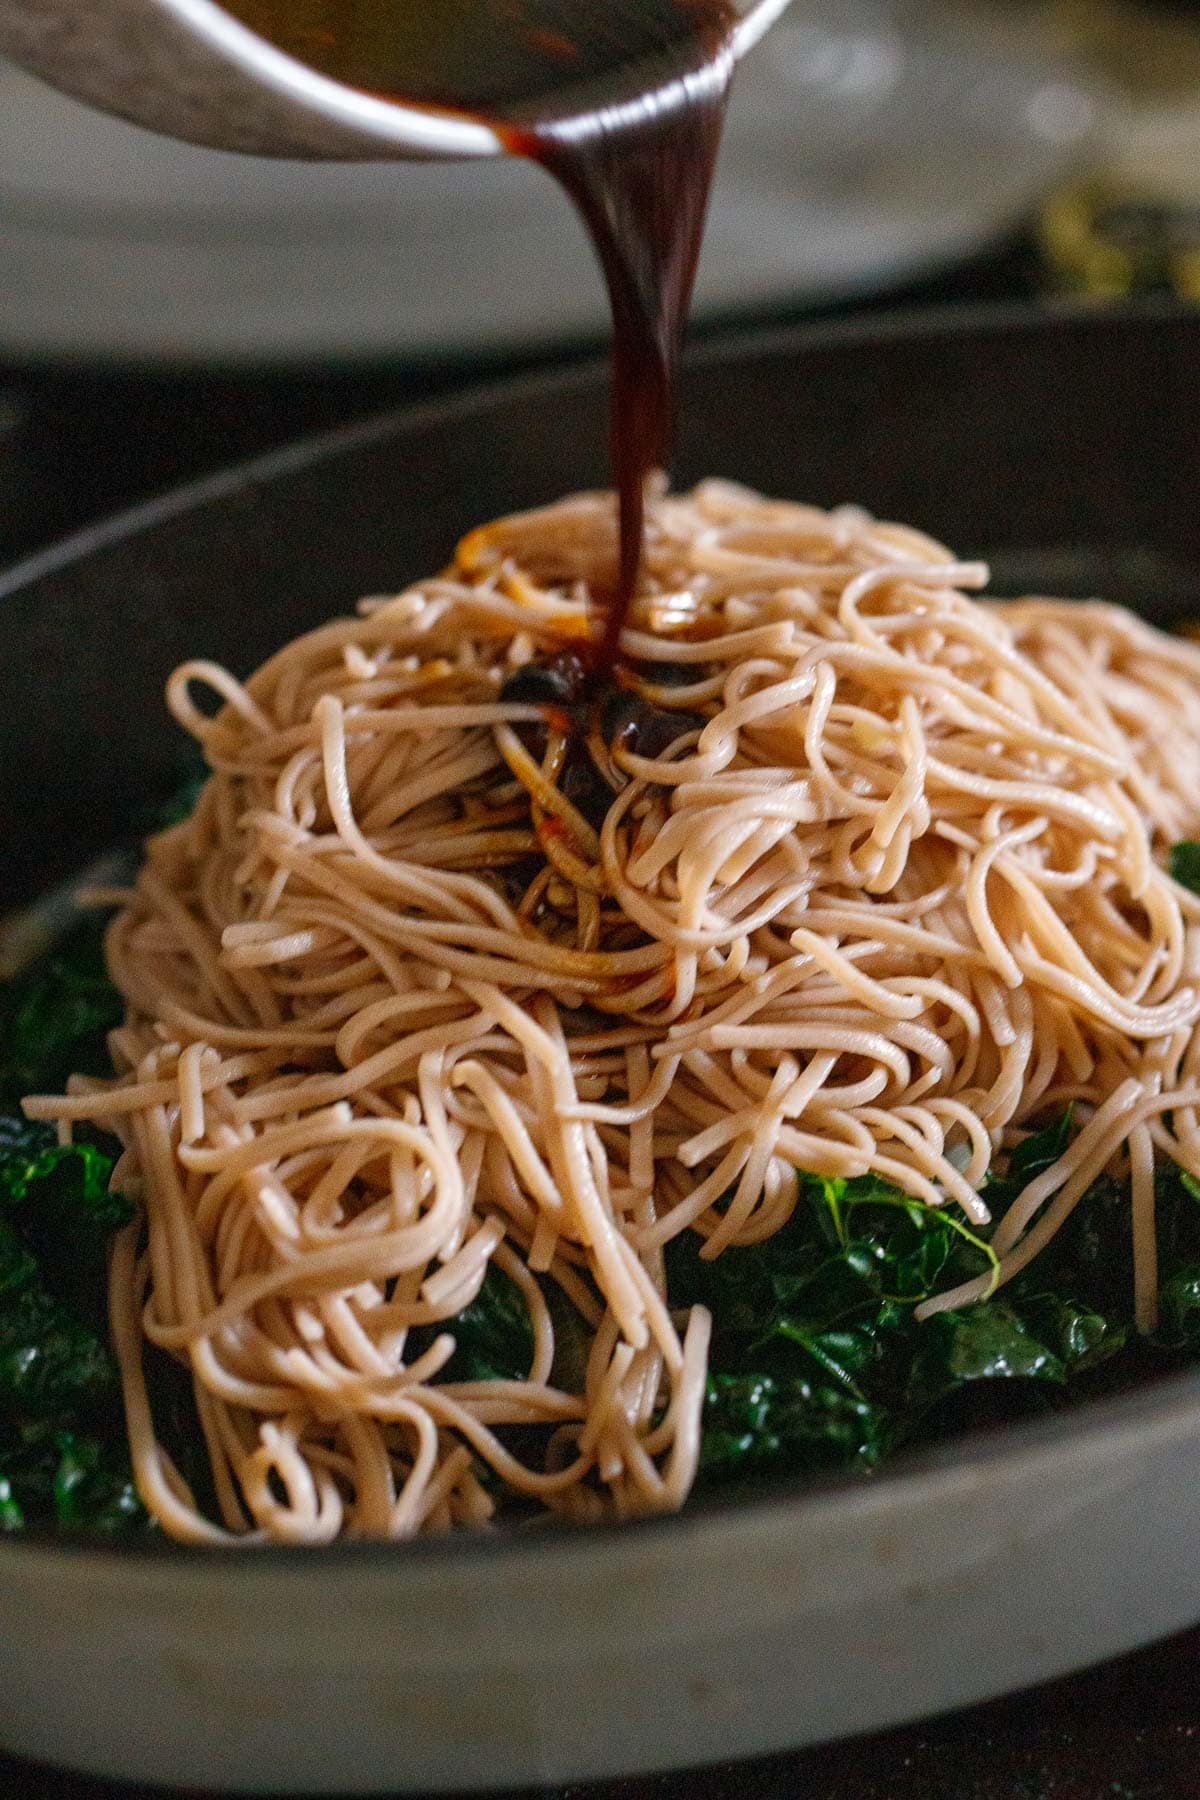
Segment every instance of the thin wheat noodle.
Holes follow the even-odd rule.
[[[1200,901],[1165,872],[1171,844],[1200,834],[1200,650],[1108,605],[973,599],[987,573],[920,535],[846,507],[827,514],[713,481],[684,496],[651,495],[642,582],[623,642],[622,690],[590,714],[569,692],[593,577],[602,577],[614,538],[611,500],[586,494],[473,531],[443,574],[286,645],[245,682],[202,660],[182,665],[168,684],[169,708],[200,743],[212,772],[190,819],[156,836],[107,933],[109,968],[127,1003],[110,1082],[82,1078],[26,1104],[30,1116],[115,1130],[124,1146],[114,1179],[141,1208],[111,1259],[110,1308],[136,1479],[145,1504],[170,1535],[197,1542],[314,1542],[486,1525],[500,1502],[583,1520],[678,1508],[696,1479],[712,1319],[670,1310],[671,1242],[692,1232],[709,1261],[773,1235],[799,1203],[795,1175],[874,1176],[988,1231],[986,1179],[1025,1133],[1070,1099],[1080,1129],[994,1225],[1001,1284],[1029,1263],[1104,1171],[1129,1180],[1131,1280],[1138,1328],[1155,1325],[1154,1172],[1165,1157],[1200,1179]],[[212,1476],[212,1517],[159,1440],[144,1371],[148,1345],[189,1369]],[[513,1324],[511,1366],[477,1369],[465,1356],[472,1310],[500,1294]],[[506,696],[504,682],[531,659],[564,672],[564,707]],[[920,1315],[987,1297],[992,1275],[926,1300]]]

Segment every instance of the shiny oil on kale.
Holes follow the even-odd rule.
[[[843,1181],[799,1175],[797,1207],[789,1223],[772,1238],[704,1261],[694,1235],[676,1240],[666,1252],[673,1304],[704,1303],[715,1318],[698,1485],[702,1488],[825,1471],[868,1471],[899,1449],[962,1431],[1044,1413],[1178,1367],[1200,1353],[1200,1187],[1169,1164],[1158,1170],[1156,1198],[1161,1279],[1158,1330],[1144,1339],[1134,1333],[1128,1188],[1104,1177],[1095,1183],[1045,1251],[993,1298],[916,1320],[919,1300],[986,1272],[993,1261],[983,1234],[871,1177]],[[984,1191],[995,1216],[1067,1146],[1073,1129],[1069,1110],[1024,1141]]]

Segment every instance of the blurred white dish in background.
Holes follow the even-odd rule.
[[[91,112],[7,65],[0,69],[0,354],[172,362],[252,363],[510,348],[597,333],[607,322],[601,287],[577,223],[540,170],[522,163],[346,165],[267,162],[175,143]],[[1094,125],[1094,101],[1069,68],[1049,65],[1034,43],[982,49],[966,21],[923,6],[898,10],[866,0],[832,0],[813,9],[800,0],[739,71],[698,289],[699,314],[847,295],[900,280],[972,251],[1017,219],[1079,154]]]

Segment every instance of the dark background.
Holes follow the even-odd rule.
[[[596,355],[596,344],[567,344],[519,359],[494,357],[373,366],[228,375],[0,366],[0,567],[90,521],[184,481],[319,429],[536,365]],[[1043,291],[1047,277],[1031,239],[1021,236],[938,278],[856,306],[802,312],[783,310],[738,320],[733,329],[795,320],[1032,297]],[[692,335],[703,342],[732,327],[715,325]]]

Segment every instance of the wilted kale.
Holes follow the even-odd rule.
[[[130,1218],[129,1204],[106,1188],[112,1159],[91,1143],[59,1148],[45,1128],[7,1117],[0,1119],[0,1529],[52,1523],[70,1529],[114,1530],[142,1516],[130,1475],[116,1367],[108,1343],[105,1309],[106,1260],[112,1233]]]
[[[85,914],[64,938],[0,990],[0,1530],[33,1525],[108,1532],[147,1523],[132,1482],[118,1377],[107,1334],[106,1266],[113,1234],[132,1216],[128,1201],[107,1191],[117,1145],[98,1134],[61,1148],[51,1128],[24,1120],[19,1103],[28,1093],[59,1091],[71,1073],[109,1073],[106,1034],[122,1020],[122,1005],[103,964],[103,919]],[[149,1350],[145,1359],[160,1433],[185,1476],[203,1489],[208,1478],[187,1373],[161,1352]],[[200,786],[191,761],[179,793],[139,821],[146,830],[160,830],[187,815]]]
[[[996,1261],[986,1237],[948,1209],[930,1208],[874,1176],[845,1181],[798,1175],[798,1203],[788,1224],[770,1239],[705,1260],[699,1236],[685,1233],[667,1249],[668,1293],[673,1306],[707,1305],[714,1319],[698,1487],[833,1470],[870,1470],[899,1448],[977,1426],[1051,1410],[1200,1352],[1200,1189],[1168,1164],[1156,1176],[1161,1279],[1160,1326],[1152,1342],[1137,1337],[1133,1328],[1129,1191],[1104,1177],[1097,1181],[1042,1255],[996,1296],[917,1321],[914,1308],[925,1297],[992,1271]],[[444,1326],[458,1342],[446,1376],[456,1380],[519,1379],[529,1370],[532,1340],[525,1304],[513,1283],[493,1266],[474,1301]],[[1069,1108],[1019,1145],[984,1190],[995,1217],[1068,1147],[1074,1126]],[[558,1344],[553,1379],[575,1392],[581,1385],[587,1345],[580,1320],[552,1283],[545,1284]]]
[[[121,1022],[121,1001],[107,976],[102,955],[102,922],[85,916],[62,943],[0,989],[0,1113],[16,1114],[22,1097],[34,1091],[59,1091],[71,1073],[103,1074],[109,1069],[105,1047],[106,1033]]]
[[[446,1381],[525,1380],[533,1358],[534,1339],[528,1309],[519,1288],[495,1263],[491,1263],[475,1299],[445,1323],[409,1334],[407,1353],[411,1361],[442,1331],[454,1335],[456,1351],[441,1375]],[[554,1328],[555,1352],[551,1381],[570,1393],[583,1390],[591,1332],[556,1283],[548,1278],[542,1285]],[[536,1467],[544,1455],[553,1426],[532,1424],[496,1427],[500,1440],[517,1459]],[[524,1502],[482,1461],[475,1471],[500,1504],[520,1510]]]
[[[1158,1328],[1149,1341],[1133,1330],[1129,1190],[1105,1176],[1096,1181],[1046,1249],[995,1297],[916,1321],[918,1302],[996,1267],[986,1232],[969,1229],[950,1209],[930,1208],[876,1178],[833,1180],[798,1174],[794,1216],[774,1238],[706,1260],[695,1233],[667,1246],[668,1296],[673,1307],[706,1304],[715,1319],[700,1455],[699,1487],[825,1470],[870,1470],[898,1448],[976,1425],[1059,1407],[1200,1355],[1200,1185],[1168,1163],[1156,1172],[1156,1226],[1160,1279]],[[115,1146],[103,1141],[59,1147],[52,1131],[18,1116],[23,1093],[58,1089],[72,1071],[105,1072],[104,1034],[120,1020],[120,1003],[104,972],[99,924],[84,921],[61,946],[0,992],[0,1530],[50,1524],[73,1530],[113,1531],[147,1523],[131,1479],[116,1370],[106,1336],[105,1268],[112,1235],[130,1215],[126,1201],[107,1192]],[[534,1346],[527,1309],[517,1286],[493,1264],[474,1300],[444,1326],[457,1341],[445,1375],[454,1381],[524,1378]],[[204,1505],[208,1480],[187,1371],[158,1351],[145,1358],[161,1436]],[[1022,1142],[984,1187],[994,1217],[1062,1154],[1075,1127],[1069,1108]],[[543,1285],[557,1340],[552,1380],[572,1392],[583,1384],[590,1335],[573,1306],[548,1278]],[[1175,845],[1169,864],[1173,878],[1200,893],[1200,842]],[[544,1428],[509,1431],[513,1450],[536,1459]],[[433,1340],[433,1328],[410,1336],[410,1356]]]
[[[464,1382],[491,1380],[524,1380],[528,1374],[533,1351],[533,1336],[527,1308],[517,1285],[494,1263],[490,1263],[476,1298],[439,1329],[451,1333],[456,1339],[456,1352],[445,1368],[443,1379]]]
[[[811,1382],[798,1375],[713,1373],[708,1376],[699,1475],[701,1485],[731,1477],[739,1479],[859,1466],[867,1470],[877,1464],[887,1447],[887,1417],[881,1408],[834,1383]]]
[[[1200,893],[1200,842],[1184,839],[1171,847],[1168,864],[1169,872],[1173,879],[1194,892]]]
[[[1200,1352],[1200,1192],[1187,1176],[1166,1164],[1157,1176],[1157,1216],[1161,1279],[1159,1328],[1149,1342],[1134,1335],[1128,1190],[1103,1177],[1095,1183],[1046,1250],[995,1297],[916,1321],[914,1308],[921,1299],[988,1272],[995,1262],[984,1233],[968,1230],[947,1210],[929,1208],[875,1178],[830,1181],[799,1175],[797,1210],[773,1238],[705,1260],[694,1233],[668,1247],[669,1288],[674,1304],[704,1303],[713,1312],[714,1330],[703,1432],[699,1485],[830,1469],[869,1469],[900,1447],[962,1429],[1057,1408],[1142,1372],[1168,1368]],[[996,1216],[1067,1147],[1073,1127],[1069,1110],[1023,1142],[984,1190]]]
[[[1099,1181],[1041,1259],[998,1296],[917,1322],[913,1309],[924,1297],[991,1271],[996,1261],[984,1234],[970,1229],[949,1209],[930,1208],[875,1177],[834,1181],[801,1174],[795,1213],[775,1237],[706,1260],[697,1234],[684,1234],[667,1249],[668,1293],[673,1306],[707,1305],[715,1320],[702,1438],[699,1485],[835,1469],[870,1469],[903,1444],[974,1424],[1067,1403],[1132,1336],[1128,1194]],[[457,1338],[448,1379],[521,1379],[529,1368],[533,1342],[525,1304],[513,1283],[493,1265],[474,1301],[443,1327]],[[1174,1169],[1159,1175],[1164,1272],[1163,1330],[1177,1348],[1185,1331],[1200,1349],[1200,1206]],[[1066,1149],[1073,1128],[1069,1110],[1024,1140],[986,1191],[997,1214]],[[552,1379],[577,1392],[587,1351],[578,1316],[552,1283],[545,1284],[558,1345]],[[432,1331],[412,1338],[413,1353],[423,1348]]]
[[[90,1141],[60,1148],[50,1127],[26,1121],[17,1109],[23,1093],[58,1089],[72,1071],[102,1072],[106,1065],[105,1033],[120,1020],[121,1004],[103,969],[100,923],[86,919],[69,937],[0,992],[0,1530],[36,1525],[109,1532],[145,1519],[131,1479],[117,1374],[108,1342],[105,1293],[107,1256],[113,1234],[132,1214],[127,1201],[108,1192],[113,1146]]]
[[[984,1243],[946,1213],[922,1205],[876,1179],[833,1180],[799,1176],[798,1204],[788,1224],[772,1238],[704,1260],[699,1238],[689,1233],[668,1247],[668,1286],[674,1304],[706,1304],[715,1319],[701,1465],[701,1482],[765,1473],[801,1473],[832,1468],[871,1468],[902,1440],[909,1382],[923,1329],[913,1319],[913,1304],[934,1290],[985,1271],[992,1259]],[[920,1379],[925,1406],[935,1399],[931,1370]],[[970,1376],[946,1372],[943,1387]]]
[[[124,1438],[115,1430],[79,1432],[37,1420],[0,1433],[0,1531],[15,1531],[31,1526],[53,1526],[61,1530],[111,1534],[146,1524],[146,1517],[133,1485]]]
[[[60,1148],[48,1127],[0,1116],[0,1221],[15,1221],[0,1228],[0,1292],[12,1291],[10,1248],[19,1243],[21,1256],[35,1262],[42,1278],[84,1317],[95,1323],[103,1319],[103,1293],[97,1294],[96,1275],[104,1272],[111,1235],[130,1218],[130,1207],[123,1197],[107,1190],[113,1162],[109,1151],[85,1142]]]

